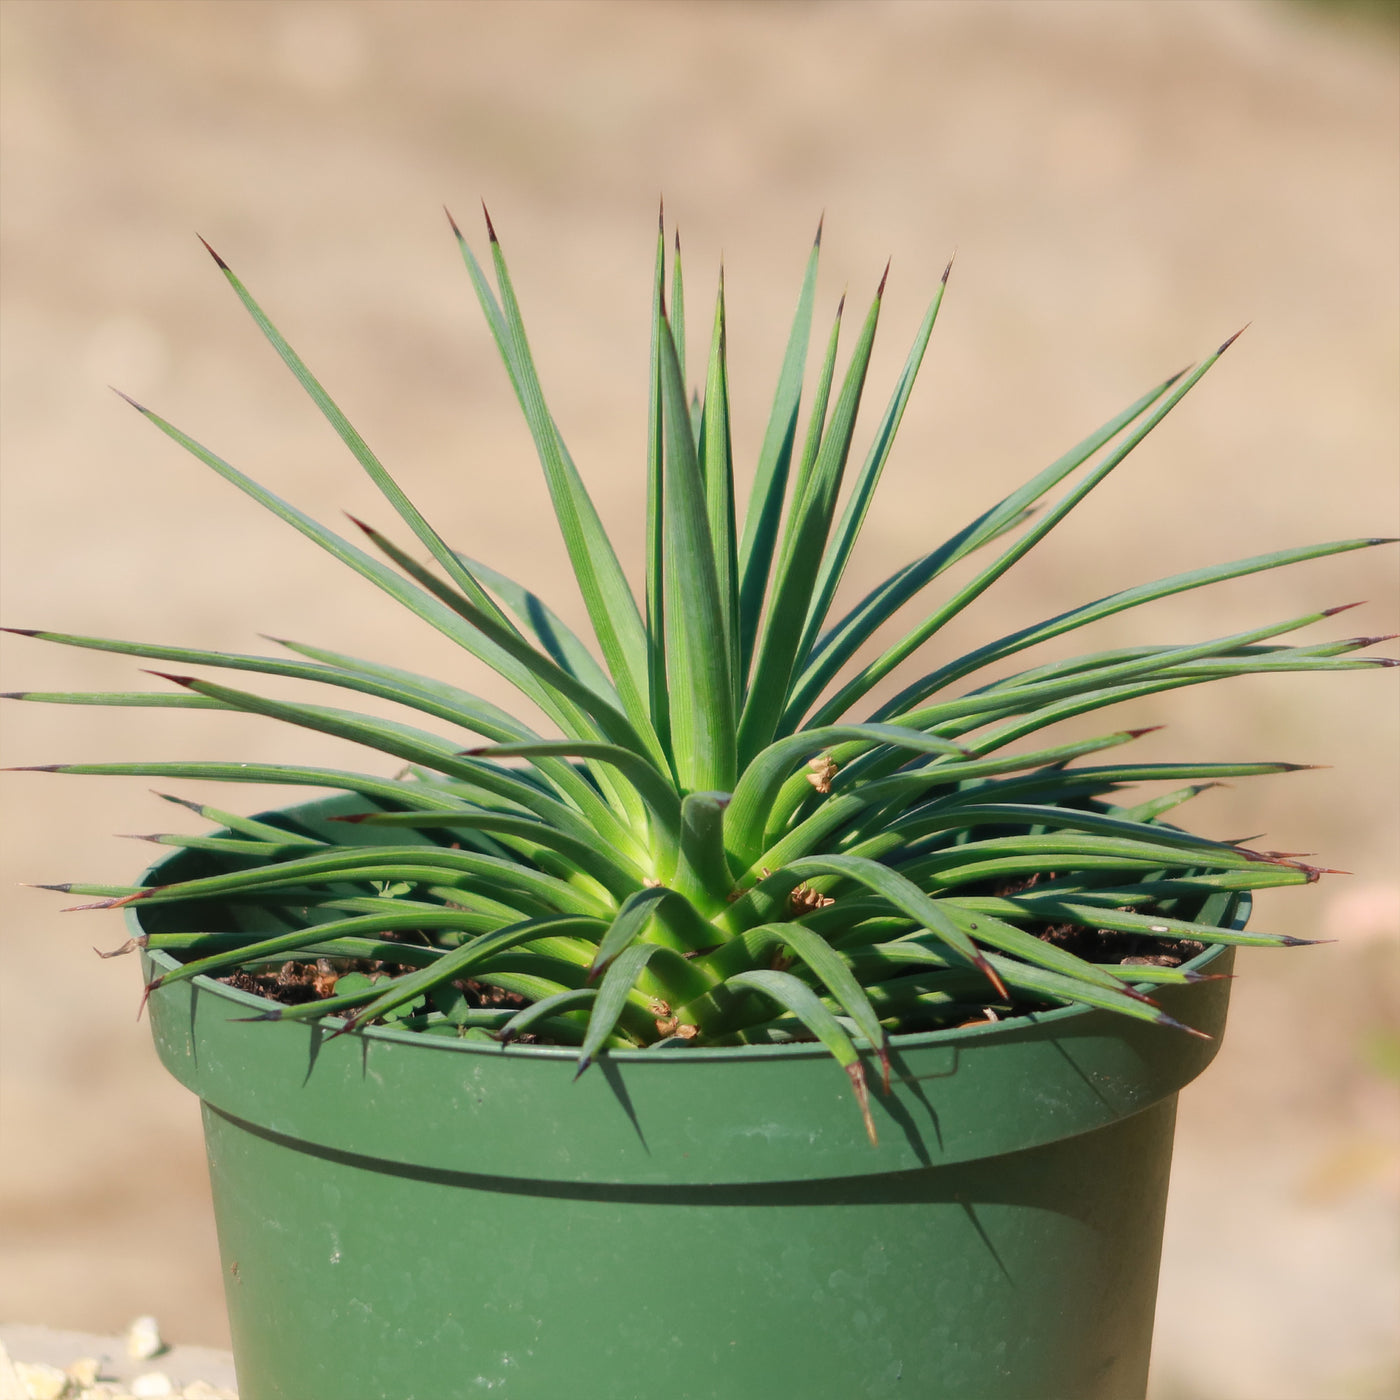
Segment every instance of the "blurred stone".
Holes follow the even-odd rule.
[[[41,1363],[15,1362],[14,1369],[29,1400],[63,1400],[71,1394],[70,1379],[65,1372],[56,1367]]]
[[[125,1337],[125,1346],[127,1355],[134,1359],[140,1360],[154,1357],[166,1350],[166,1345],[161,1337],[157,1320],[154,1316],[144,1315],[137,1318],[130,1324]]]
[[[138,1376],[131,1382],[130,1393],[141,1400],[149,1398],[175,1395],[175,1387],[169,1376],[162,1372],[150,1372]]]

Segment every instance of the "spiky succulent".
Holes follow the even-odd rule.
[[[887,1037],[1052,1004],[1082,1004],[1176,1026],[1149,996],[1152,987],[1205,975],[1144,960],[1091,961],[1062,946],[1075,928],[1129,951],[1152,939],[1281,945],[1299,940],[1240,930],[1231,913],[1242,891],[1313,880],[1319,872],[1288,857],[1188,835],[1159,818],[1215,780],[1300,767],[1278,762],[1156,764],[1100,758],[1145,731],[1046,745],[1031,738],[1054,723],[1128,699],[1245,673],[1358,669],[1391,663],[1350,655],[1374,638],[1295,646],[1273,641],[1339,610],[1328,609],[1194,645],[1136,645],[982,679],[1025,649],[1159,597],[1379,542],[1368,538],[1297,548],[1176,575],[1109,595],[1012,632],[923,674],[857,721],[865,696],[1035,546],[1184,398],[1230,343],[1148,393],[942,544],[906,564],[841,616],[832,606],[898,428],[945,291],[945,271],[863,461],[838,512],[884,287],[883,278],[837,387],[838,310],[801,432],[799,421],[821,233],[812,248],[743,524],[736,517],[722,277],[702,394],[687,402],[679,242],[666,298],[664,223],[653,285],[645,598],[638,604],[544,399],[503,255],[487,219],[495,289],[454,222],[452,229],[533,438],[596,642],[597,656],[533,592],[460,553],[434,531],[217,253],[214,259],[262,331],[430,558],[427,564],[371,526],[355,522],[382,559],[307,517],[147,408],[139,411],[190,453],[511,682],[560,732],[552,739],[457,686],[311,645],[283,642],[293,660],[38,632],[45,640],[176,663],[292,677],[390,700],[449,728],[446,735],[337,708],[278,700],[179,674],[175,693],[24,694],[28,700],[240,709],[351,740],[410,765],[396,776],[236,762],[57,765],[53,771],[279,783],[344,790],[363,799],[315,835],[186,803],[228,829],[221,836],[152,838],[214,853],[222,873],[154,887],[63,886],[113,905],[180,905],[185,932],[146,937],[187,960],[151,984],[295,960],[320,968],[326,997],[267,1010],[267,1019],[341,1016],[346,1031],[389,1017],[400,1028],[577,1044],[582,1068],[602,1049],[818,1037],[835,1055],[865,1103],[861,1040],[886,1062]],[[959,560],[996,543],[992,559],[897,642],[852,670],[852,662],[885,622]],[[201,919],[212,906],[254,906],[285,934],[210,932]],[[1120,787],[1148,780],[1187,784],[1137,805],[1116,805]],[[1104,455],[1038,516],[1034,508],[1102,450]],[[474,1005],[464,991],[507,993],[511,1005]],[[396,969],[369,979],[359,959]]]

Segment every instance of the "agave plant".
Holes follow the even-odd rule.
[[[32,631],[49,641],[175,663],[295,678],[386,699],[448,727],[448,734],[173,673],[174,693],[23,693],[27,700],[243,710],[344,738],[409,765],[394,778],[320,768],[228,762],[57,765],[45,771],[280,783],[353,793],[332,838],[187,802],[224,832],[147,838],[213,853],[219,873],[151,887],[59,886],[101,900],[86,907],[179,905],[185,933],[147,933],[141,941],[185,960],[149,985],[288,962],[319,970],[318,997],[254,1019],[341,1018],[336,1035],[382,1021],[410,1031],[577,1045],[580,1072],[603,1050],[817,1038],[848,1073],[872,1135],[862,1054],[874,1052],[887,1072],[890,1035],[1076,1003],[1178,1028],[1152,998],[1153,987],[1211,975],[1140,953],[1154,941],[1280,946],[1301,940],[1242,929],[1233,908],[1246,890],[1313,881],[1320,872],[1289,856],[1191,835],[1161,818],[1219,779],[1297,769],[1290,763],[1140,763],[1107,756],[1145,730],[1047,744],[1031,738],[1059,721],[1141,696],[1253,672],[1353,670],[1396,663],[1352,654],[1378,638],[1292,645],[1275,640],[1340,611],[1334,607],[1192,645],[1138,645],[985,677],[1032,646],[1172,594],[1381,542],[1366,538],[1302,547],[1175,575],[1106,596],[998,637],[917,677],[865,715],[865,697],[1051,532],[1176,407],[1231,343],[1151,390],[950,538],[904,565],[845,613],[832,607],[911,393],[948,282],[945,270],[859,469],[848,483],[853,435],[886,282],[878,288],[837,387],[838,308],[802,429],[798,431],[821,236],[812,247],[744,518],[736,513],[722,273],[702,390],[688,400],[680,248],[676,241],[667,297],[663,219],[652,292],[645,598],[636,599],[544,399],[506,262],[487,217],[494,286],[454,222],[453,232],[533,439],[596,642],[596,652],[529,589],[458,551],[434,530],[222,259],[212,256],[249,313],[427,555],[428,562],[366,523],[359,545],[309,518],[146,407],[133,405],[168,437],[509,681],[560,733],[546,738],[503,709],[443,681],[295,641],[284,659]],[[958,562],[992,545],[990,561],[878,656],[856,663],[879,628]],[[209,931],[214,907],[254,906],[262,932]],[[1122,806],[1124,786],[1163,779],[1182,787]],[[1036,507],[1101,453],[1047,509]]]

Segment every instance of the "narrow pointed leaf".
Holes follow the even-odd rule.
[[[661,949],[655,944],[633,943],[617,955],[609,964],[599,986],[579,1057],[576,1078],[586,1070],[616,1027],[629,997],[647,964]]]
[[[816,723],[833,721],[980,595],[1038,543],[1125,459],[1134,448],[1163,420],[1219,358],[1230,342],[1225,343],[1190,373],[1148,417],[1010,547],[909,634],[869,665],[820,710]]]
[[[818,573],[850,448],[880,310],[880,295],[876,295],[855,348],[831,420],[824,434],[809,487],[790,513],[740,726],[739,753],[743,762],[771,743],[784,710],[814,581]]]
[[[801,665],[805,663],[825,623],[829,610],[864,521],[900,425],[934,327],[946,286],[948,274],[946,270],[918,331],[891,399],[885,411],[833,538],[823,558],[798,653]]]
[[[672,743],[677,776],[684,791],[732,789],[735,776],[734,689],[730,678],[722,606],[703,481],[689,427],[680,372],[669,327],[662,325],[662,381],[665,437],[664,488],[665,635]]]
[[[867,1133],[872,1145],[878,1145],[877,1134],[870,1111],[863,1067],[851,1038],[813,990],[799,979],[786,972],[760,969],[736,974],[727,980],[726,986],[753,989],[764,994],[793,1015],[824,1045],[846,1072],[851,1082]]]
[[[739,549],[741,641],[742,670],[748,671],[766,595],[794,447],[814,301],[821,236],[820,225],[808,261],[748,502]]]

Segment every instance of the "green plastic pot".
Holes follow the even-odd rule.
[[[845,1076],[823,1050],[805,1045],[614,1052],[574,1083],[574,1051],[500,1046],[376,1028],[339,1038],[304,1022],[240,1022],[261,1000],[202,978],[158,990],[149,1001],[155,1043],[166,1068],[200,1097],[241,1400],[449,1400],[481,1394],[520,1400],[875,1400],[1125,1400],[1145,1394],[1177,1093],[1210,1063],[1226,1018],[1229,980],[1161,990],[1170,1013],[1218,1038],[1209,1042],[1102,1012],[1074,1009],[895,1040],[893,1093],[872,1096],[880,1145],[868,1141]],[[355,800],[339,798],[266,816],[310,831]],[[152,884],[208,871],[210,857],[185,851],[152,868]],[[140,933],[171,928],[169,909],[128,910]],[[1232,952],[1217,950],[1197,962],[1227,973]],[[229,908],[204,928],[230,927],[247,916]],[[167,954],[145,953],[148,974],[173,965]]]

